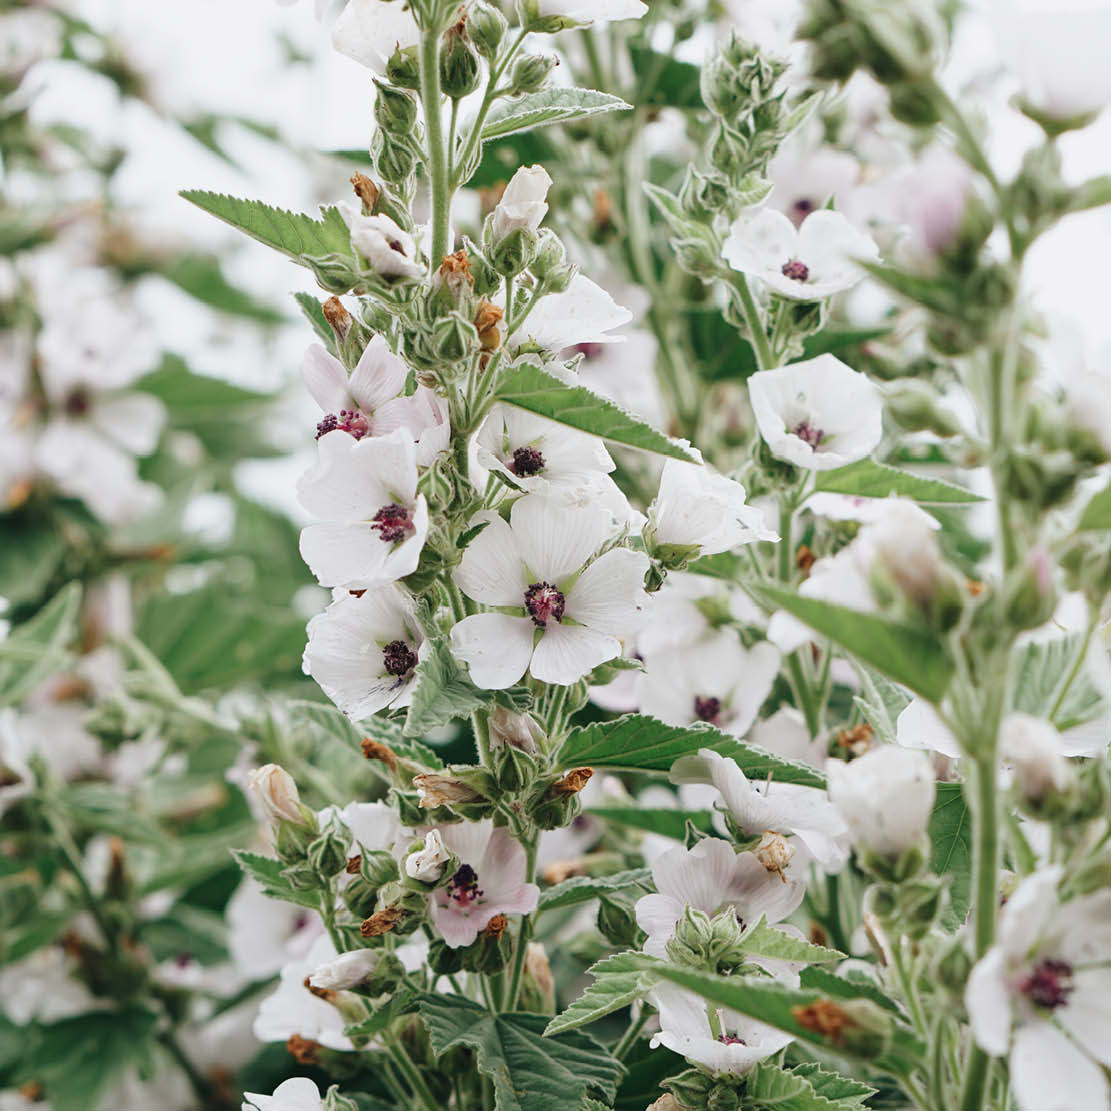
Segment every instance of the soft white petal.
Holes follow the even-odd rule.
[[[595,630],[624,636],[638,627],[647,598],[644,592],[644,580],[650,566],[646,554],[625,548],[616,548],[604,554],[585,570],[566,597],[565,615]]]
[[[514,532],[500,516],[492,512],[482,512],[472,519],[471,527],[485,521],[484,529],[470,541],[454,574],[455,581],[461,590],[475,601],[494,606],[522,606],[525,592],[529,584],[524,566],[518,552]]]
[[[310,394],[324,412],[336,414],[342,409],[349,408],[352,400],[346,371],[342,364],[319,344],[313,344],[306,350],[301,366],[302,378]]]
[[[351,375],[349,387],[352,396],[364,414],[372,414],[382,405],[398,396],[403,390],[408,371],[404,362],[391,351],[384,337],[379,333],[370,340]]]
[[[609,536],[611,525],[609,513],[592,507],[574,508],[534,495],[528,495],[515,502],[511,510],[510,523],[520,555],[534,581],[546,582],[558,585],[571,574],[581,569]]]
[[[561,685],[569,685],[581,679],[597,666],[621,654],[621,644],[616,638],[582,626],[561,625],[550,620],[533,654],[530,669],[532,676],[540,681]]]
[[[162,401],[150,395],[136,392],[111,395],[97,399],[91,407],[89,418],[95,427],[110,439],[131,453],[143,457],[152,453],[157,446],[166,418],[166,409]]]
[[[454,626],[451,632],[452,649],[457,658],[468,665],[472,681],[483,689],[500,689],[511,686],[520,679],[528,667],[533,651],[533,639],[535,627],[529,618],[490,613],[474,615],[465,618]]]
[[[1111,1089],[1104,1071],[1067,1037],[1048,1022],[1035,1022],[1020,1027],[1016,1032],[1009,1060],[1012,1091],[1021,1111],[1105,1111],[1111,1104]]]
[[[1012,1008],[1006,973],[1005,955],[999,947],[992,947],[974,967],[966,984],[965,1001],[974,1040],[990,1055],[999,1057],[1005,1054],[1010,1043]]]

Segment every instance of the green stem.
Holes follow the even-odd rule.
[[[767,370],[774,368],[774,357],[770,347],[760,312],[750,288],[744,275],[738,272],[731,272],[730,277],[733,287],[739,298],[759,370]]]
[[[913,979],[914,969],[912,964],[908,970],[904,949],[904,938],[896,939],[892,946],[893,964],[913,1022],[919,1033],[925,1034],[927,1030],[927,1023],[920,1001],[918,991]]]
[[[184,1051],[172,1029],[168,1029],[158,1035],[158,1039],[186,1076],[200,1107],[211,1107],[212,1086],[205,1076],[204,1077]]]
[[[652,1013],[642,1003],[642,1009],[639,1017],[624,1033],[612,1052],[613,1056],[619,1061],[623,1059],[633,1047],[639,1035],[643,1029]]]
[[[421,98],[424,109],[427,144],[427,166],[430,183],[432,214],[431,264],[434,271],[449,250],[452,189],[449,179],[442,115],[442,95],[440,87],[440,29],[436,28],[423,31],[420,49],[420,74]]]
[[[533,932],[533,915],[527,915],[522,918],[517,940],[512,970],[504,1000],[503,1011],[513,1011],[516,1007],[522,979],[528,944]],[[538,842],[539,834],[535,832],[522,842],[526,852],[526,882],[535,883]]]
[[[841,908],[840,876],[831,874],[826,876],[827,918],[826,924],[829,932],[830,941],[833,947],[843,952],[849,953],[849,942],[843,926]]]
[[[409,1056],[399,1038],[393,1037],[388,1039],[386,1043],[392,1054],[392,1059],[409,1085],[418,1101],[431,1111],[439,1111],[440,1104],[432,1094],[418,1068]]]

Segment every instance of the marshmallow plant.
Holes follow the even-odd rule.
[[[332,602],[310,621],[303,665],[326,699],[277,706],[270,736],[291,721],[290,775],[268,764],[247,778],[269,850],[238,855],[253,887],[308,912],[310,936],[280,924],[290,952],[253,1028],[317,1070],[253,1100],[500,1111],[624,1106],[651,1098],[660,1109],[856,1108],[870,1100],[969,1111],[1039,1105],[1052,1069],[1029,1064],[1036,1038],[1075,1067],[1075,1098],[1106,1098],[1105,1051],[1080,1022],[1101,984],[1098,914],[1107,898],[1107,663],[1101,620],[1109,585],[1104,437],[1042,392],[1019,291],[1025,251],[1062,214],[1108,197],[1105,180],[1070,187],[1060,178],[1052,126],[1013,181],[1002,180],[939,78],[943,26],[929,3],[810,2],[797,24],[809,71],[709,23],[721,10],[523,0],[512,13],[481,0],[349,0],[331,28],[336,47],[371,71],[375,128],[349,198],[311,217],[199,191],[185,196],[310,270],[323,295],[298,298],[317,335],[302,374],[323,415],[302,437],[316,456],[296,488],[308,516],[300,551]],[[873,131],[896,134],[901,158],[944,150],[909,235],[877,155]],[[662,429],[604,398],[601,378],[631,361],[659,384]],[[773,200],[785,140],[791,157],[837,162],[839,183]],[[1024,934],[1000,900],[1050,870],[1054,909]],[[832,87],[863,65],[883,106],[835,109]],[[693,35],[718,44],[701,70],[682,59]],[[850,134],[855,149],[813,149]],[[456,200],[473,183],[481,212]]]

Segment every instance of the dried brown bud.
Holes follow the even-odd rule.
[[[811,568],[816,560],[816,556],[813,550],[804,544],[798,546],[796,554],[796,565],[799,571],[803,574],[804,578],[808,576]]]
[[[320,1043],[297,1035],[291,1035],[288,1039],[286,1045],[287,1050],[300,1065],[313,1065],[319,1062],[319,1051],[321,1047]]]
[[[966,587],[971,597],[977,597],[981,595],[985,589],[985,585],[982,581],[969,578],[966,581]]]
[[[557,861],[545,867],[542,873],[542,879],[546,885],[555,885],[569,878],[585,874],[586,868],[585,863],[582,859]]]
[[[583,790],[594,774],[593,768],[585,767],[571,770],[561,779],[552,784],[547,794],[551,798],[568,797],[577,794]]]
[[[345,868],[345,872],[352,875],[360,873],[362,861],[362,855],[355,855],[348,859]]]
[[[464,249],[460,249],[452,254],[444,256],[440,265],[438,273],[445,282],[450,285],[466,282],[473,285],[473,278],[468,257]]]
[[[837,738],[840,745],[851,752],[855,756],[860,756],[867,752],[872,746],[873,734],[872,726],[865,722],[851,728],[839,730]]]
[[[613,225],[613,202],[608,192],[602,188],[595,189],[593,200],[593,218],[595,229],[599,231],[610,229]]]
[[[492,940],[496,940],[500,938],[507,927],[508,921],[507,917],[503,914],[496,914],[489,922],[483,932],[485,937]]]
[[[794,853],[794,849],[785,837],[777,832],[766,830],[762,835],[761,840],[754,850],[754,855],[770,874],[777,874],[783,883],[788,881],[785,872]]]
[[[323,315],[340,341],[345,340],[350,330],[352,321],[351,315],[337,296],[331,296],[321,306]]]
[[[360,934],[365,937],[375,937],[392,931],[402,921],[406,912],[400,906],[387,906],[363,921],[360,927]]]
[[[791,1015],[802,1027],[828,1038],[835,1044],[839,1043],[847,1026],[851,1025],[851,1019],[838,1004],[828,999],[818,999],[809,1004],[791,1007]]]
[[[829,940],[827,932],[818,922],[811,922],[809,930],[809,937],[810,943],[819,946],[824,947],[828,946]]]
[[[387,745],[369,738],[363,738],[361,746],[364,757],[369,760],[382,762],[394,773],[399,767],[397,757]]]
[[[529,942],[526,951],[525,966],[527,974],[531,977],[540,993],[546,997],[554,994],[555,986],[549,960],[543,945],[536,942]]]
[[[380,191],[373,181],[364,174],[356,172],[350,180],[356,194],[363,204],[366,215],[372,215],[380,195]]]
[[[474,324],[478,332],[479,341],[483,351],[496,351],[502,343],[504,328],[502,324],[504,313],[500,307],[484,299],[478,303],[474,320]]]
[[[31,479],[20,479],[11,483],[3,493],[3,497],[0,501],[0,507],[7,511],[11,511],[19,508],[28,500],[35,487]]]
[[[457,778],[439,773],[425,773],[414,776],[413,783],[420,795],[420,807],[432,809],[440,806],[481,801],[485,797]]]
[[[306,976],[303,981],[303,987],[312,994],[326,1002],[331,1003],[335,1001],[337,997],[337,993],[333,990],[314,986],[311,982],[311,976]]]

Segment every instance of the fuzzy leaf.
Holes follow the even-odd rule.
[[[808,942],[767,924],[762,915],[759,920],[744,933],[740,944],[745,952],[755,957],[811,964],[845,959],[846,953]]]
[[[538,911],[553,910],[588,902],[602,894],[630,888],[642,889],[638,893],[646,892],[651,882],[650,870],[644,867],[597,877],[585,876],[575,876],[542,891],[539,898]]]
[[[953,484],[941,480],[925,478],[869,459],[863,459],[844,467],[818,473],[814,487],[816,491],[832,492],[861,497],[882,498],[894,495],[905,497],[921,503],[967,503],[983,501],[982,497]]]
[[[888,677],[935,702],[939,702],[945,693],[952,675],[953,666],[940,640],[919,629],[876,615],[854,610],[844,606],[815,599],[802,597],[790,591],[761,584],[757,590],[772,603],[792,614],[866,663],[870,664]]]
[[[682,727],[668,725],[648,715],[630,714],[610,721],[597,722],[572,730],[560,750],[559,765],[566,768],[584,766],[615,768],[645,771],[668,772],[678,758],[708,748],[735,760],[748,777],[758,780],[766,779],[770,775],[778,782],[823,787],[826,779],[812,767],[778,757],[756,746],[743,743],[732,736],[706,725]]]
[[[320,905],[318,892],[295,889],[281,873],[283,868],[281,861],[244,850],[233,850],[233,856],[244,872],[257,881],[267,896],[318,910]]]
[[[475,1050],[477,1070],[493,1080],[497,1111],[561,1111],[582,1101],[591,1091],[612,1100],[624,1068],[588,1035],[577,1032],[549,1038],[544,1037],[545,1016],[521,1013],[492,1014],[483,1007],[457,996],[443,997],[424,994],[418,1005],[436,1055],[442,1055],[458,1045]]]
[[[658,979],[650,970],[646,970],[643,957],[634,953],[622,953],[597,962],[588,971],[595,981],[560,1014],[550,1021],[545,1031],[546,1037],[589,1024],[629,1005],[641,997]]]
[[[789,1069],[790,1074],[805,1078],[813,1090],[827,1099],[849,1104],[859,1104],[875,1093],[876,1089],[869,1085],[825,1069],[818,1062],[807,1062]]]
[[[867,999],[896,1015],[902,1016],[902,1011],[897,1003],[882,992],[873,980],[866,978],[866,974],[852,975],[840,975],[819,967],[813,966],[802,970],[800,977],[801,986],[821,991],[824,995],[838,999]]]
[[[17,626],[0,643],[0,706],[17,704],[48,677],[66,665],[70,658],[67,648],[77,634],[77,619],[81,601],[81,586],[72,582],[61,590],[29,620]]]
[[[676,809],[606,806],[591,808],[588,813],[605,821],[654,833],[680,841],[685,840],[688,822],[701,833],[713,834],[713,818],[709,811],[693,811]]]
[[[939,875],[951,877],[950,899],[941,924],[950,931],[960,928],[968,913],[971,898],[972,832],[971,817],[959,783],[939,783],[929,825],[929,834],[932,847],[931,856],[931,870]]]
[[[746,1074],[746,1096],[762,1109],[769,1111],[849,1111],[860,1106],[857,1098],[845,1100],[834,1099],[816,1090],[805,1073],[797,1069],[785,1070],[767,1061],[762,1061]],[[875,1090],[865,1087],[865,1091],[870,1093]],[[836,1074],[825,1074],[836,1078]]]
[[[1106,700],[1088,672],[1082,659],[1087,647],[1083,634],[1069,634],[1051,640],[1031,642],[1023,646],[1017,655],[1013,684],[1013,709],[1051,720],[1056,728],[1063,731],[1101,719],[1108,721],[1108,706]]]
[[[431,650],[416,668],[412,698],[404,728],[405,737],[418,737],[439,726],[447,724],[456,718],[465,716],[488,701],[489,694],[478,689],[470,680],[451,652],[445,640],[440,638],[431,641]]]
[[[628,110],[632,107],[619,97],[593,90],[554,88],[528,94],[516,99],[497,103],[487,116],[481,135],[483,140],[494,139],[554,123],[566,122],[617,110]]]
[[[694,456],[684,447],[610,401],[581,386],[570,385],[537,366],[522,363],[509,371],[502,380],[498,393],[499,399],[504,402],[617,443],[687,461],[694,461]]]
[[[338,354],[336,348],[335,335],[323,314],[321,304],[317,298],[303,291],[294,293],[294,298],[319,339],[329,352],[334,355]]]
[[[856,669],[861,681],[861,694],[854,697],[853,701],[859,708],[879,739],[886,743],[897,743],[897,718],[911,700],[900,688],[874,669],[858,661]]]

